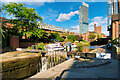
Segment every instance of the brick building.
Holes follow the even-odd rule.
[[[94,40],[98,39],[97,38],[97,33],[93,31],[88,31],[88,32],[82,35],[83,39],[83,40],[90,41],[92,40],[89,38],[89,35],[95,35],[96,36]]]
[[[101,26],[96,26],[96,24],[94,24],[94,31],[100,35],[101,35]]]

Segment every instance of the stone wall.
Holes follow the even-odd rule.
[[[32,75],[36,73],[38,68],[38,64],[40,60],[40,56],[33,56],[29,57],[17,58],[8,60],[0,61],[2,64],[2,79],[7,78],[14,78],[12,79],[16,78],[14,79],[18,78],[22,78]]]
[[[2,63],[2,67],[1,65],[0,68],[2,68],[2,78],[3,80],[7,78],[8,79],[12,78],[10,79],[14,80],[12,79],[23,79],[27,77],[31,76],[37,73],[37,72],[44,71],[63,62],[66,60],[66,56],[65,55],[67,54],[62,55],[64,54],[62,53],[58,55],[56,53],[56,56],[53,52],[53,55],[49,55],[43,56],[42,55],[38,53],[39,54],[33,55],[23,56],[19,57],[15,57],[1,60],[0,63]]]
[[[116,56],[114,57],[118,60],[120,60],[120,47],[118,47],[114,45],[112,46],[113,56]]]

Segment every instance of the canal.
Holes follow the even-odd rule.
[[[102,47],[102,45],[96,45],[92,46],[87,46],[75,47],[77,48],[73,47],[71,48],[71,52],[78,52],[87,53],[95,49]],[[66,49],[63,50],[66,51]]]

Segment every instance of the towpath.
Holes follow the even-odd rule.
[[[87,78],[99,78],[97,79],[104,78],[114,78],[114,79],[119,77],[120,74],[118,72],[118,65],[120,62],[113,58],[108,60],[102,59],[85,59],[82,58],[78,59],[70,59],[58,65],[55,65],[57,66],[51,68],[46,71],[35,74],[37,75],[32,76],[25,80],[36,80],[34,79],[38,80],[42,78],[51,78],[55,79],[68,78],[68,79],[71,78],[80,78],[78,79],[82,78],[80,79]],[[104,46],[100,48],[93,51],[91,52],[101,53],[102,51],[102,53],[106,52],[111,53],[111,51],[106,49],[106,46]]]

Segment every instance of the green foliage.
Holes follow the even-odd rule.
[[[101,33],[101,35],[106,35],[103,33]]]
[[[49,39],[54,39],[53,40],[51,40],[53,43],[54,40],[55,39],[56,39],[60,42],[63,42],[64,41],[64,37],[63,39],[57,32],[53,33],[50,33],[49,38]]]
[[[74,39],[77,40],[78,40],[78,36],[76,35],[74,35]]]
[[[1,43],[2,44],[2,48],[4,48],[7,47],[9,43],[8,41],[9,40],[9,37],[8,36],[10,35],[8,33],[3,32],[3,34],[4,36],[2,36],[2,39],[1,39],[2,41],[1,41],[2,43]],[[5,37],[5,38],[4,38]]]
[[[5,35],[4,35],[3,30],[0,25],[0,35],[2,35],[2,36],[5,40]]]
[[[117,38],[113,40],[113,43],[115,44],[119,43],[117,41]]]
[[[65,39],[60,36],[59,35],[56,39],[60,42],[63,42],[64,40]]]
[[[94,35],[90,34],[89,37],[91,39],[93,39],[97,36],[95,35]]]
[[[37,29],[36,30],[28,31],[23,33],[23,35],[27,34],[28,38],[30,38],[32,36],[40,38],[46,38],[47,34],[44,30],[40,29],[35,28]]]
[[[83,42],[86,42],[84,39]]]
[[[75,36],[73,35],[68,35],[67,37],[68,41],[72,42],[75,41]]]
[[[35,9],[33,8],[24,7],[24,4],[20,3],[16,4],[18,3],[9,2],[11,3],[4,5],[6,4],[3,4],[2,9],[3,10],[5,10],[5,14],[12,15],[14,15],[15,19],[10,20],[10,23],[14,24],[13,29],[15,29],[11,31],[17,31],[17,32],[21,30],[21,34],[22,36],[22,32],[26,31],[30,31],[34,29],[34,27],[37,27],[37,21],[42,21],[42,18],[39,16],[38,15],[35,11]]]
[[[102,38],[98,33],[97,36],[98,38]]]
[[[44,43],[38,43],[37,48],[38,49],[42,49],[43,51],[45,46]]]
[[[72,42],[76,40],[77,41],[78,41],[82,40],[82,36],[76,35],[68,35],[67,37],[67,41],[68,41]]]
[[[77,43],[77,47],[83,46],[83,44],[81,43]]]
[[[32,49],[29,45],[27,48],[28,49]]]
[[[90,46],[90,43],[88,42],[84,42],[80,43],[76,43],[77,45],[77,47],[86,46]]]
[[[50,33],[49,38],[52,39],[56,39],[58,35],[59,37],[59,34],[57,33]]]

